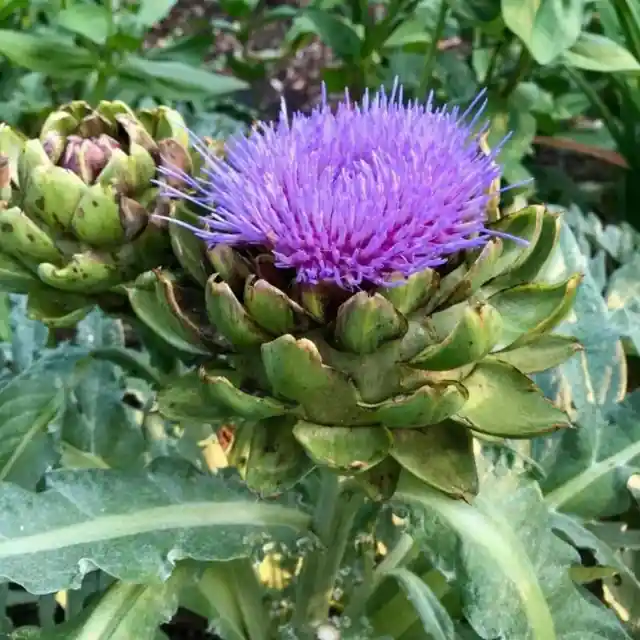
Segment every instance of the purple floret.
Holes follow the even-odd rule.
[[[325,100],[309,115],[295,113],[290,121],[284,103],[278,122],[261,125],[248,135],[231,139],[225,146],[226,159],[219,159],[198,143],[206,165],[200,178],[182,176],[191,191],[187,193],[165,185],[167,195],[181,197],[205,207],[210,212],[204,219],[206,229],[193,229],[208,245],[226,244],[238,247],[259,244],[274,255],[277,267],[294,269],[299,282],[314,284],[330,280],[347,290],[367,285],[389,285],[392,276],[411,274],[446,263],[447,257],[460,250],[483,246],[493,233],[485,227],[490,184],[501,175],[493,150],[488,156],[479,147],[476,123],[485,106],[477,101],[462,115],[457,108],[436,108],[431,101],[402,105],[402,90],[395,87],[388,97],[383,90],[354,104],[347,95],[333,113]],[[166,176],[178,176],[178,170],[165,170]]]

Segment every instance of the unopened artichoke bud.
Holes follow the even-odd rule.
[[[115,149],[120,149],[118,142],[106,134],[102,134],[92,139],[84,139],[77,135],[68,136],[62,157],[58,158],[61,167],[77,174],[87,184],[91,185],[107,165]],[[43,146],[47,149],[46,140]]]
[[[166,225],[152,216],[167,216],[172,204],[156,184],[162,164],[170,161],[188,175],[191,170],[188,130],[180,115],[165,107],[146,110],[139,116],[124,103],[103,101],[94,109],[84,102],[74,101],[49,114],[37,139],[23,140],[4,125],[0,126],[0,158],[7,157],[0,187],[0,200],[7,202],[0,212],[0,253],[24,265],[32,272],[38,295],[47,290],[43,283],[52,289],[52,296],[60,295],[53,290],[86,295],[88,308],[101,296],[155,268],[176,263]],[[8,186],[6,178],[7,165],[10,171]]]
[[[225,342],[227,361],[237,373],[210,381],[216,404],[242,421],[277,420],[284,447],[292,444],[291,434],[312,463],[350,476],[379,500],[390,498],[401,469],[451,497],[469,499],[478,486],[472,444],[477,434],[495,439],[531,438],[569,425],[566,414],[547,400],[527,375],[559,364],[578,349],[574,339],[551,333],[570,310],[580,276],[556,284],[537,280],[556,243],[561,228],[556,217],[540,206],[502,215],[499,208],[501,168],[498,155],[475,131],[482,108],[477,103],[462,116],[456,109],[402,103],[398,86],[389,97],[383,90],[356,105],[346,99],[334,113],[326,102],[309,115],[282,113],[278,123],[254,128],[246,137],[229,140],[222,155],[203,143],[195,145],[202,157],[199,171],[189,176],[179,165],[164,171],[169,192],[185,212],[169,217],[174,250],[202,290],[199,303],[163,275],[158,308],[170,301],[181,339],[204,331],[181,320],[198,316],[212,324]],[[243,456],[243,464],[251,466],[251,456]],[[178,301],[189,300],[184,313]]]

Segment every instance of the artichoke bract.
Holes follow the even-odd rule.
[[[37,297],[44,301],[60,296],[69,303],[68,307],[92,305],[95,297],[133,279],[145,271],[167,263],[172,255],[166,224],[157,216],[168,215],[171,204],[153,183],[160,165],[166,161],[188,173],[191,167],[188,135],[182,116],[165,106],[135,113],[125,103],[103,101],[94,110],[85,102],[75,101],[47,116],[37,139],[26,139],[5,125],[0,124],[0,164],[6,168],[0,182],[2,204],[0,208],[0,286]]]
[[[203,365],[198,373],[209,403],[240,419],[229,456],[256,490],[272,490],[299,477],[312,464],[354,476],[375,496],[389,496],[402,468],[451,496],[472,496],[478,487],[472,439],[530,438],[570,425],[566,415],[543,396],[527,375],[560,364],[580,348],[574,339],[551,333],[571,308],[581,276],[555,283],[535,281],[557,243],[561,220],[538,205],[503,216],[499,209],[500,173],[497,151],[488,149],[483,129],[476,126],[483,107],[476,102],[468,112],[414,103],[405,106],[397,86],[389,97],[383,90],[355,105],[346,97],[334,113],[325,102],[309,115],[295,114],[291,121],[284,109],[279,121],[227,142],[223,157],[199,145],[204,160],[201,174],[191,178],[177,167],[165,170],[167,195],[191,203],[199,217],[174,216],[170,228],[176,252],[192,282],[161,270],[147,291],[132,290],[132,306],[150,321],[145,305],[154,290],[199,349],[208,343],[208,322],[223,339],[215,365]]]

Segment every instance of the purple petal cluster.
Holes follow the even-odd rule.
[[[372,97],[366,94],[360,103],[350,101],[348,94],[333,112],[325,100],[310,114],[295,113],[290,120],[284,104],[278,122],[257,126],[250,134],[227,141],[224,159],[218,159],[201,144],[197,146],[205,161],[202,176],[187,179],[188,193],[165,186],[168,195],[186,198],[208,209],[204,229],[193,230],[210,245],[225,244],[236,246],[259,245],[272,253],[278,267],[294,269],[299,282],[314,284],[329,280],[348,290],[367,285],[388,285],[392,276],[411,274],[446,263],[447,257],[459,250],[483,246],[492,234],[485,226],[489,187],[501,175],[494,151],[487,155],[479,147],[476,123],[485,106],[477,101],[462,115],[457,108],[437,108],[430,97],[426,104],[402,102],[402,89],[396,86],[388,96],[382,89]]]

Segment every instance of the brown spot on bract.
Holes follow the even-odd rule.
[[[44,197],[40,195],[34,202],[35,207],[40,210],[44,209],[45,203]]]
[[[12,233],[14,229],[11,223],[6,222],[1,224],[0,226],[0,230],[5,233]]]
[[[27,234],[27,238],[30,242],[34,243],[36,240],[34,235],[30,233]]]
[[[83,209],[84,208],[79,207],[76,211],[75,215],[79,218],[84,218],[85,213]]]
[[[97,208],[99,205],[98,201],[94,199],[94,200],[91,201],[92,206],[95,208]]]

